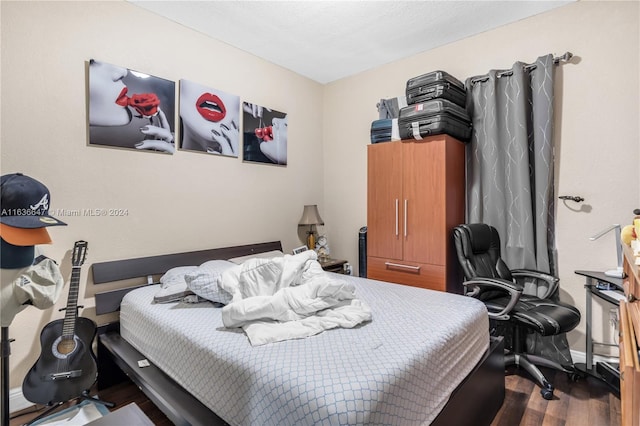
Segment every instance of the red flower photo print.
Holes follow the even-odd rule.
[[[173,154],[175,150],[175,82],[122,67],[91,59],[88,65],[88,77],[89,83],[88,104],[89,144],[145,151]]]

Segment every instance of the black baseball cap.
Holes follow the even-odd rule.
[[[34,245],[24,246],[14,245],[7,242],[4,238],[0,238],[0,267],[3,269],[17,269],[26,267],[32,264],[35,252]]]
[[[46,186],[35,179],[20,173],[1,175],[0,180],[0,236],[10,243],[22,246],[45,243],[48,241],[44,241],[46,230],[42,228],[67,224],[49,215],[50,193]]]

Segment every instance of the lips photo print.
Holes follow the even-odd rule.
[[[187,80],[180,79],[180,130],[181,140],[180,149],[238,158],[239,154],[240,114],[240,97]]]
[[[88,65],[89,92],[88,97],[89,132],[89,145],[97,145],[145,151],[152,151],[173,154],[175,150],[175,86],[174,82],[123,67],[91,59]]]

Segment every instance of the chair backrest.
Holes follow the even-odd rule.
[[[467,280],[478,277],[500,278],[512,281],[512,276],[508,267],[500,257],[500,240],[499,235],[496,229],[488,224],[480,223],[465,224],[455,227],[453,231],[457,257]]]

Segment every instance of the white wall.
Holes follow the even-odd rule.
[[[491,69],[509,69],[515,61],[532,62],[539,56],[549,53],[560,55],[571,50],[576,56],[574,63],[561,65],[556,70],[556,167],[557,195],[579,195],[587,199],[582,205],[557,203],[557,243],[563,300],[577,305],[585,313],[584,280],[573,270],[606,270],[616,265],[615,240],[613,233],[592,243],[587,238],[613,223],[631,224],[632,210],[640,207],[639,58],[639,4],[635,2],[578,2],[366,72],[326,85],[324,93],[324,184],[326,212],[323,220],[331,226],[330,241],[333,254],[357,262],[357,238],[359,227],[366,225],[366,149],[371,121],[378,118],[376,104],[380,99],[403,95],[407,79],[435,69],[443,69],[463,80],[474,75],[484,74]],[[585,320],[569,337],[573,349],[584,350]],[[597,305],[594,309],[594,337],[603,337],[602,325],[609,319],[602,321],[600,309]]]
[[[322,85],[124,2],[1,2],[2,83],[1,174],[22,172],[45,183],[52,193],[51,209],[120,208],[129,210],[126,217],[59,217],[69,225],[49,230],[55,244],[41,247],[51,257],[62,262],[67,277],[70,270],[68,253],[76,240],[85,239],[89,244],[88,260],[82,271],[80,303],[86,305],[82,315],[94,317],[94,287],[89,281],[89,267],[93,262],[281,239],[286,251],[302,244],[297,227],[304,204],[317,204],[323,213],[322,144]],[[182,151],[169,155],[87,146],[86,61],[92,58],[178,82],[181,77],[240,96],[243,101],[255,102],[289,114],[288,166],[283,167],[243,162],[236,159]],[[12,325],[11,387],[20,386],[22,379],[39,354],[39,332],[50,320],[63,317],[57,309],[66,305],[66,290],[55,309],[39,311],[31,306],[17,316]],[[97,318],[98,324],[109,320],[110,316]]]

